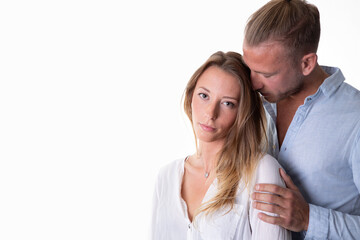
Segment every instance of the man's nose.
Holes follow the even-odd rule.
[[[258,74],[254,72],[251,72],[251,78],[252,86],[254,90],[259,90],[264,87],[263,86],[263,85],[260,79],[259,78]]]

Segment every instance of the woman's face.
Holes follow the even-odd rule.
[[[238,80],[232,75],[215,66],[211,66],[200,76],[195,87],[192,99],[192,117],[193,125],[196,136],[200,141],[207,142],[223,141],[229,130],[233,124],[236,118],[238,110],[240,90],[240,85]]]

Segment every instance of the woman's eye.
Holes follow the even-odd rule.
[[[226,102],[222,103],[226,106],[227,106],[231,108],[232,108],[236,105],[234,103],[230,102]]]
[[[199,96],[204,99],[208,98],[207,97],[207,95],[203,93],[199,93]]]

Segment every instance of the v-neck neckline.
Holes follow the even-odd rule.
[[[182,189],[182,185],[185,172],[185,162],[188,160],[189,156],[188,156],[182,161],[181,166],[179,186],[179,196],[181,204],[183,207],[184,215],[188,223],[192,224],[193,221],[190,221],[188,213],[188,207],[186,202],[183,198],[181,193]],[[213,182],[210,184],[202,200],[201,205],[207,201],[210,200],[213,195],[215,186],[217,185],[217,178],[214,178]]]

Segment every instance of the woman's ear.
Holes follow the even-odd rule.
[[[304,55],[302,59],[301,60],[301,66],[303,75],[306,76],[310,74],[313,70],[317,64],[317,57],[316,53],[311,53]]]

